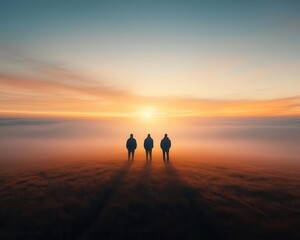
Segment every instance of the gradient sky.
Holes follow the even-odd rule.
[[[47,115],[122,116],[141,115],[148,117],[153,115],[172,116],[233,116],[300,115],[300,1],[253,0],[249,1],[187,1],[130,1],[44,0],[0,0],[0,111],[2,115],[24,115],[28,114]]]

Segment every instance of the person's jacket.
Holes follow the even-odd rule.
[[[154,144],[153,143],[153,139],[151,137],[147,137],[144,141],[144,146],[145,150],[151,150],[153,148]]]
[[[136,149],[137,148],[137,144],[135,139],[134,138],[130,138],[127,140],[126,147],[129,151],[132,151]]]
[[[161,146],[161,149],[165,150],[169,150],[171,147],[171,141],[168,137],[164,137],[161,141],[160,148]]]

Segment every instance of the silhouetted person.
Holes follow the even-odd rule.
[[[127,140],[126,147],[128,151],[128,161],[130,161],[130,154],[132,158],[132,162],[134,159],[134,154],[135,150],[137,147],[137,143],[135,139],[133,138],[133,134],[130,134],[130,138]]]
[[[154,145],[153,144],[153,140],[150,135],[149,133],[147,137],[144,141],[144,146],[146,153],[146,159],[148,162],[148,154],[150,158],[150,162],[152,159],[152,150]]]
[[[164,137],[161,141],[160,146],[162,150],[163,154],[163,159],[165,162],[166,158],[167,156],[167,161],[169,161],[169,150],[171,147],[171,140],[169,139],[167,134],[166,133]]]

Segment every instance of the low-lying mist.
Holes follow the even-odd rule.
[[[271,159],[281,159],[282,161],[299,160],[300,152],[298,145],[300,141],[300,119],[294,118],[229,118],[207,119],[168,119],[160,122],[151,120],[139,121],[131,119],[107,119],[91,120],[15,118],[1,118],[0,123],[0,143],[1,161],[25,160],[38,161],[47,160],[86,159],[126,159],[126,152],[125,143],[130,133],[134,134],[138,144],[136,159],[144,159],[143,141],[148,133],[152,135],[154,142],[154,158],[160,158],[160,141],[166,132],[172,141],[171,155],[173,159],[185,157],[197,159],[197,156],[209,153],[223,155],[250,157],[260,157]]]

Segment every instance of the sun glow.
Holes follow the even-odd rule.
[[[153,113],[150,111],[145,111],[143,114],[144,118],[149,119],[153,117]]]
[[[143,107],[143,109],[140,109],[139,113],[138,111],[139,118],[141,121],[150,123],[159,122],[162,120],[162,112],[156,107],[152,106],[150,107]]]

